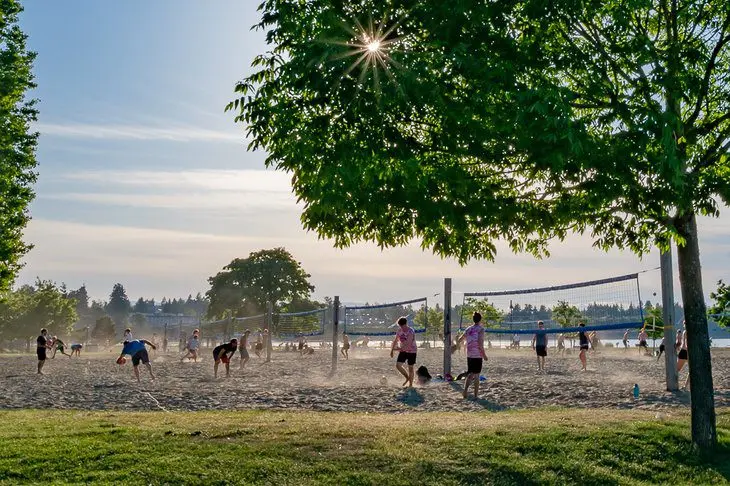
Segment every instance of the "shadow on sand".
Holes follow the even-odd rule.
[[[478,404],[486,410],[493,411],[500,411],[507,410],[507,407],[490,401],[484,398],[480,398],[474,399],[472,391],[469,395],[465,400]],[[452,389],[460,394],[463,394],[463,382],[456,382],[452,381],[449,384]],[[481,387],[486,387],[486,385],[483,381],[480,385],[480,389],[484,389]]]
[[[397,396],[397,400],[406,405],[415,407],[423,404],[425,400],[423,396],[417,389],[413,388],[406,388],[400,392]]]

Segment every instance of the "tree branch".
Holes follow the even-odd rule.
[[[720,30],[719,37],[720,37],[713,50],[705,70],[705,72],[693,113],[687,121],[686,126],[693,126],[701,110],[702,102],[707,95],[709,88],[709,84],[715,65],[718,55],[728,41],[730,41],[730,35],[724,35],[730,25],[730,11],[728,14]]]

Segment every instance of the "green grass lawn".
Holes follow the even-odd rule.
[[[384,414],[249,411],[243,412],[147,413],[51,411],[0,411],[0,484],[35,483],[198,484],[272,484],[392,485],[523,484],[721,484],[730,482],[730,410],[718,411],[719,445],[714,456],[701,459],[690,452],[688,416],[673,416],[660,421],[651,412],[560,409],[493,413],[445,414],[430,413]]]

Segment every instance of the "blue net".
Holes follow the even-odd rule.
[[[546,333],[570,333],[582,330],[587,331],[633,329],[642,327],[644,321],[638,282],[638,273],[622,276],[598,280],[555,286],[520,290],[484,292],[469,292],[464,294],[464,300],[459,311],[459,329],[463,330],[471,324],[473,311],[480,311],[486,324],[486,333],[533,334],[537,328],[537,321],[544,321]]]
[[[427,297],[398,302],[372,305],[350,306],[344,307],[344,318],[343,331],[347,334],[358,336],[385,336],[394,335],[398,329],[397,320],[401,317],[406,317],[411,327],[418,333],[425,332],[428,325],[428,310]]]

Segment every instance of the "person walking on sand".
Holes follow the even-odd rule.
[[[584,330],[578,332],[579,340],[580,352],[579,356],[582,366],[582,371],[587,371],[587,360],[586,353],[589,348],[589,340]],[[581,322],[578,327],[585,328],[585,322]]]
[[[414,329],[408,326],[408,322],[406,317],[400,317],[397,322],[399,328],[393,341],[392,340],[390,355],[392,359],[397,348],[399,351],[396,363],[396,368],[405,378],[403,385],[413,387],[414,371],[414,367],[417,355],[417,349]],[[407,362],[408,366],[408,371],[406,371],[403,364]]]
[[[181,363],[186,359],[192,358],[197,364],[197,353],[200,344],[199,339],[199,333],[194,331],[191,337],[188,341],[186,346],[187,352],[181,359]]]
[[[657,357],[657,361],[659,361],[659,360],[664,352],[665,352],[665,338],[662,338],[659,348],[659,353]]]
[[[230,377],[230,360],[237,350],[238,344],[237,339],[233,338],[227,343],[221,344],[214,348],[213,352],[214,362],[214,377],[217,378],[219,363],[222,362],[225,364],[226,372],[226,377]]]
[[[627,329],[623,335],[622,341],[624,346],[624,349],[628,349],[629,335],[630,330]]]
[[[687,334],[684,328],[685,323],[683,320],[683,329],[678,331],[678,335],[679,349],[677,357],[677,376],[681,372],[688,360],[687,341]]]
[[[538,368],[538,373],[545,373],[545,358],[547,355],[547,335],[544,327],[544,323],[541,319],[538,323],[538,329],[533,337],[531,345],[537,356]]]
[[[467,399],[469,386],[473,383],[474,395],[474,399],[478,398],[481,371],[483,366],[483,361],[488,359],[484,347],[484,329],[482,326],[482,315],[478,312],[474,312],[473,317],[473,325],[466,329],[460,339],[460,341],[465,341],[466,345],[467,363],[467,375],[463,391],[463,397]]]
[[[558,354],[560,355],[564,355],[565,353],[565,337],[561,332],[558,336],[557,343]]]
[[[239,369],[243,370],[247,362],[249,361],[250,357],[248,349],[248,341],[250,333],[250,330],[246,329],[241,337],[239,349],[240,357],[240,364]]]
[[[348,335],[343,333],[343,343],[341,351],[342,356],[347,360],[348,359],[349,359],[348,351],[350,347],[350,343]]]
[[[675,353],[677,353],[678,354],[682,346],[683,334],[683,330],[685,325],[685,321],[683,319],[683,329],[679,329],[677,332],[675,343]]]
[[[37,370],[37,374],[43,375],[42,370],[47,356],[48,343],[47,330],[44,328],[42,328],[39,335],[37,339],[37,355],[38,359]]]
[[[131,356],[135,376],[139,384],[140,381],[139,368],[138,370],[140,362],[146,366],[153,381],[155,379],[150,362],[148,352],[145,345],[149,345],[152,349],[156,349],[156,346],[152,343],[143,339],[126,341],[120,354],[117,360],[117,364],[124,364],[126,361],[124,357],[126,355]]]

